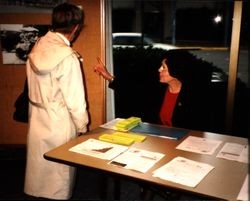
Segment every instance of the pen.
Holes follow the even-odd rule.
[[[154,136],[162,138],[170,139],[177,140],[177,138],[168,136],[157,135],[151,134],[149,134],[147,135]]]

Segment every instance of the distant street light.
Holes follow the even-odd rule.
[[[214,22],[217,24],[221,22],[222,20],[222,19],[221,15],[216,15],[218,16],[214,17]]]

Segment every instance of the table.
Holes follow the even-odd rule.
[[[146,140],[141,143],[135,143],[130,146],[138,148],[156,152],[164,153],[166,155],[148,171],[145,174],[108,164],[108,161],[85,155],[69,151],[70,148],[90,138],[97,139],[103,133],[111,133],[115,131],[102,128],[97,128],[66,143],[44,154],[44,159],[75,166],[80,166],[92,168],[106,173],[112,175],[131,178],[136,180],[139,182],[144,182],[161,187],[194,194],[198,196],[205,196],[209,198],[221,200],[236,200],[246,176],[249,172],[249,164],[218,158],[216,156],[219,151],[226,142],[231,142],[243,144],[248,144],[248,139],[244,138],[218,134],[196,131],[189,131],[186,136],[179,140],[174,140],[148,135]],[[181,156],[193,160],[210,164],[215,167],[195,188],[190,187],[157,178],[152,176],[152,172],[170,161],[177,156]],[[194,136],[223,141],[213,155],[204,155],[176,149],[174,148],[183,141],[187,136]]]

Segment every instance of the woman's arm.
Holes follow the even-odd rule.
[[[95,72],[101,76],[106,80],[109,81],[109,88],[114,89],[115,89],[115,85],[116,79],[115,81],[115,76],[114,76],[108,71],[106,67],[103,63],[99,57],[97,57],[98,64],[94,67],[94,72]]]
[[[115,76],[111,75],[111,72],[110,74],[106,67],[103,63],[99,57],[97,57],[98,64],[94,67],[94,72],[95,72],[102,76],[102,77],[110,82],[113,81],[114,77]]]

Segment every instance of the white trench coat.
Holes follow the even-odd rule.
[[[61,34],[49,32],[37,42],[29,56],[27,63],[27,74],[30,104],[29,105],[29,118],[27,142],[27,159],[24,192],[33,196],[54,199],[69,199],[71,196],[74,178],[75,169],[69,166],[47,160],[43,158],[44,153],[66,142],[75,137],[77,132],[86,132],[89,119],[87,114],[84,85],[81,70],[80,63],[76,55],[69,45],[69,42]]]

